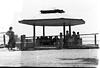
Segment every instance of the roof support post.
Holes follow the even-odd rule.
[[[71,25],[69,25],[69,34],[71,37]]]
[[[45,26],[43,24],[43,36],[45,36]]]
[[[35,25],[33,25],[33,47],[35,47]]]
[[[4,46],[6,43],[5,35],[3,35]]]
[[[63,29],[64,41],[64,46],[65,44],[65,22],[63,25]]]

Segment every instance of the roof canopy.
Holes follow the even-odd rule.
[[[63,25],[67,26],[71,25],[72,26],[76,25],[85,24],[85,21],[82,19],[78,19],[64,18],[56,18],[52,19],[37,19],[23,20],[19,21],[19,23],[31,25],[42,26],[63,26]]]

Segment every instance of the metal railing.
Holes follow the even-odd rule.
[[[97,37],[98,37],[98,33],[92,33],[90,34],[80,34],[80,36],[82,39],[82,41],[83,45],[90,44],[94,45],[98,45],[99,41]]]
[[[5,33],[6,32],[0,32],[0,44],[6,45],[7,41],[7,39]]]
[[[35,46],[35,47],[38,46],[44,47],[42,46],[47,47],[57,47],[57,45],[54,45],[54,42],[52,40],[55,36],[59,36],[57,37],[60,38],[60,35],[52,35],[52,39],[50,40],[51,39],[42,39],[38,42],[37,38],[40,38],[44,36],[36,36],[35,38],[35,42],[33,42],[33,37],[31,36],[28,37],[24,35],[24,37],[22,34],[20,42],[17,42],[16,46],[18,44],[19,47],[22,48],[24,47],[21,45],[25,45],[23,46],[27,48],[30,47],[30,48],[34,47],[34,44],[33,43],[37,44]],[[98,33],[92,33],[90,34],[80,34],[80,38],[82,39],[82,45],[80,46],[85,46],[83,45],[87,46],[96,47],[100,47],[98,45],[100,40],[98,40]],[[2,42],[2,44],[6,45],[7,44],[7,40],[8,40],[5,34],[5,32],[1,33],[0,34],[0,39]],[[60,43],[58,40],[58,45]],[[47,36],[45,37],[49,37],[51,36]],[[61,37],[64,38],[64,36]],[[74,45],[75,45],[75,44],[74,43]]]
[[[81,41],[82,41],[80,46],[84,46],[93,47],[98,47],[98,44],[99,40],[97,38],[98,33],[94,33],[90,34],[80,34]],[[57,45],[55,46],[53,40],[52,42],[53,39],[50,40],[50,39],[47,38],[49,37],[51,36],[45,36],[46,38],[45,39],[41,38],[43,39],[40,38],[43,37],[43,36],[36,36],[35,39],[36,39],[35,42],[36,43],[35,46],[49,47],[53,47],[57,47]],[[33,37],[32,36],[28,37],[25,36],[25,42],[24,42],[26,47],[33,47],[34,46],[33,41]],[[56,35],[52,35],[52,39],[53,38],[56,36],[59,38],[60,38],[60,35]],[[71,44],[75,46],[77,44]],[[40,40],[37,40],[38,37]],[[61,37],[64,38],[64,37],[65,36]],[[58,43],[59,45],[59,40]],[[66,41],[66,40],[65,39],[65,41]],[[73,43],[73,42],[72,41],[72,43]]]

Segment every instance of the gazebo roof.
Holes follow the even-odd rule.
[[[71,25],[72,26],[76,25],[85,24],[85,21],[82,19],[78,19],[64,18],[55,18],[51,19],[33,19],[23,20],[19,21],[19,23],[31,25],[40,26],[63,26],[63,25],[67,26]]]

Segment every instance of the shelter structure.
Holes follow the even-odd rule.
[[[33,42],[34,42],[33,46],[35,46],[35,35],[36,37],[35,32],[35,26],[42,26],[43,28],[43,36],[45,36],[45,26],[63,26],[63,29],[64,41],[65,44],[65,27],[68,26],[69,28],[69,34],[71,37],[71,26],[79,25],[84,24],[85,24],[85,21],[83,19],[79,19],[65,18],[55,18],[51,19],[27,19],[29,20],[25,19],[18,22],[20,23],[30,25],[34,26],[33,27]]]

